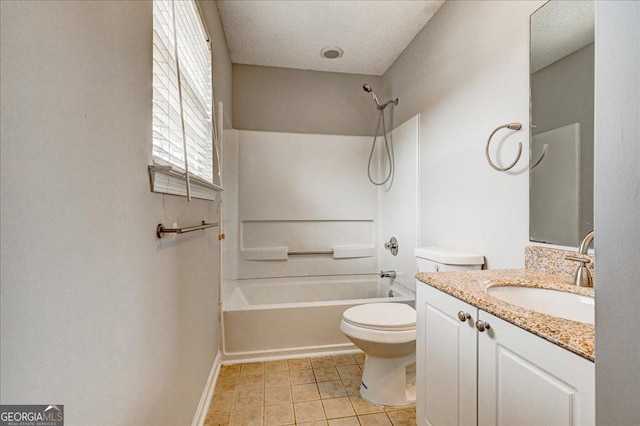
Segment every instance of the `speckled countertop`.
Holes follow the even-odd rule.
[[[567,292],[587,296],[594,297],[594,289],[574,286],[569,279],[525,269],[511,269],[507,270],[491,270],[429,273],[417,273],[416,278],[421,281],[466,302],[592,361],[594,361],[595,345],[595,329],[594,325],[560,318],[520,307],[491,296],[485,289],[494,286],[521,286],[542,288]]]

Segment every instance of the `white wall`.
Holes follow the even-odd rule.
[[[335,135],[320,135],[276,132],[238,131],[238,234],[228,236],[238,240],[238,278],[372,273],[376,271],[377,261],[375,250],[377,222],[377,188],[368,182],[366,168],[371,142],[367,137]],[[370,248],[370,254],[366,257],[334,259],[330,256],[309,256],[291,257],[287,260],[246,260],[257,249],[286,248],[290,251],[326,251],[336,247],[357,247]]]
[[[217,311],[218,242],[215,229],[159,242],[153,233],[157,224],[178,221],[182,226],[216,218],[216,204],[150,193],[147,169],[151,156],[152,2],[101,1],[97,2],[1,2],[1,175],[0,396],[2,404],[65,404],[66,425],[134,424],[174,425],[191,423],[218,348]],[[218,16],[214,3],[204,3],[206,16]],[[227,55],[223,41],[213,45],[217,54]],[[222,95],[231,82],[216,80]],[[218,56],[216,68],[225,68],[225,58]]]
[[[418,220],[419,190],[418,185],[419,177],[418,162],[419,140],[419,125],[420,119],[419,115],[408,120],[389,133],[389,141],[393,143],[393,149],[396,169],[392,182],[378,187],[379,232],[377,245],[380,269],[396,271],[396,281],[415,292],[415,277],[416,270],[414,252],[419,243],[419,225]],[[393,235],[398,241],[398,251],[397,256],[393,256],[389,250],[384,249],[384,245]],[[381,170],[384,170],[386,156],[383,152],[381,156]],[[384,152],[382,137],[378,137],[379,151]],[[375,179],[379,181],[384,180],[384,175]]]
[[[420,164],[421,174],[420,243],[485,254],[489,268],[522,267],[524,263],[524,246],[528,244],[528,173],[529,79],[529,15],[545,2],[453,1],[447,2],[400,56],[383,77],[386,92],[401,99],[395,111],[396,122],[402,122],[417,113],[421,113],[420,134],[421,141]],[[518,142],[523,142],[524,157],[512,173],[499,173],[490,168],[485,159],[484,150],[487,137],[496,126],[513,121],[522,121],[523,130],[514,134],[504,130],[495,137],[494,145],[501,148],[499,160],[507,165],[515,155]]]
[[[598,282],[596,292],[596,420],[599,425],[640,425],[640,329],[636,318],[640,302],[640,167],[640,49],[640,2],[596,2],[596,81],[595,102],[596,106],[595,197],[595,216]]]

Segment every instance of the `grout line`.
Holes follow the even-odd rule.
[[[336,365],[331,356],[332,366],[320,366],[314,367],[311,361],[314,358],[308,358],[311,369],[314,376],[314,382],[305,384],[313,384],[318,392],[319,399],[310,401],[298,401],[301,402],[307,402],[320,401],[324,418],[323,420],[327,423],[331,420],[343,419],[348,418],[355,417],[359,424],[362,424],[360,417],[368,415],[384,414],[388,421],[393,424],[388,411],[357,414],[352,398],[360,396],[358,395],[349,395],[345,381],[349,381],[358,377],[339,377],[333,381],[339,381],[345,391],[346,395],[323,398],[320,392],[319,385],[318,378],[316,375],[316,370],[329,368],[333,367],[337,371],[337,367],[345,367],[355,365],[362,373],[362,366],[356,362],[355,364],[348,364]],[[291,382],[290,375],[291,371],[301,371],[299,370],[290,370],[287,361],[285,370],[272,371],[267,373],[265,369],[266,362],[262,362],[263,367],[262,371],[263,381],[262,386],[254,389],[261,389],[262,393],[262,404],[258,407],[236,407],[236,400],[241,390],[240,385],[242,374],[242,367],[248,363],[239,364],[240,367],[236,375],[237,381],[233,394],[233,400],[231,405],[229,422],[231,422],[237,411],[243,409],[260,408],[262,411],[262,420],[264,425],[267,421],[266,414],[266,390],[273,388],[266,388],[266,375],[270,373],[286,372],[289,377],[288,385],[281,385],[277,387],[288,387],[291,398],[291,402],[281,404],[289,404],[293,412],[294,425],[298,425],[298,420],[295,410],[295,403],[293,400],[293,386],[297,386]],[[338,398],[348,398],[350,405],[354,412],[354,415],[342,416],[330,419],[327,417],[327,413],[323,401]]]

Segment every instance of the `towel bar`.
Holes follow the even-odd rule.
[[[207,223],[203,220],[201,224],[195,226],[180,228],[165,228],[163,224],[158,224],[156,230],[156,234],[157,238],[162,238],[165,233],[174,233],[179,234],[196,231],[218,226],[218,223]]]

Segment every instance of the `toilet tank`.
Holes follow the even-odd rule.
[[[456,251],[443,248],[433,247],[423,247],[415,249],[414,253],[416,260],[417,272],[459,271],[468,270],[481,270],[484,263],[484,257],[480,255]]]

